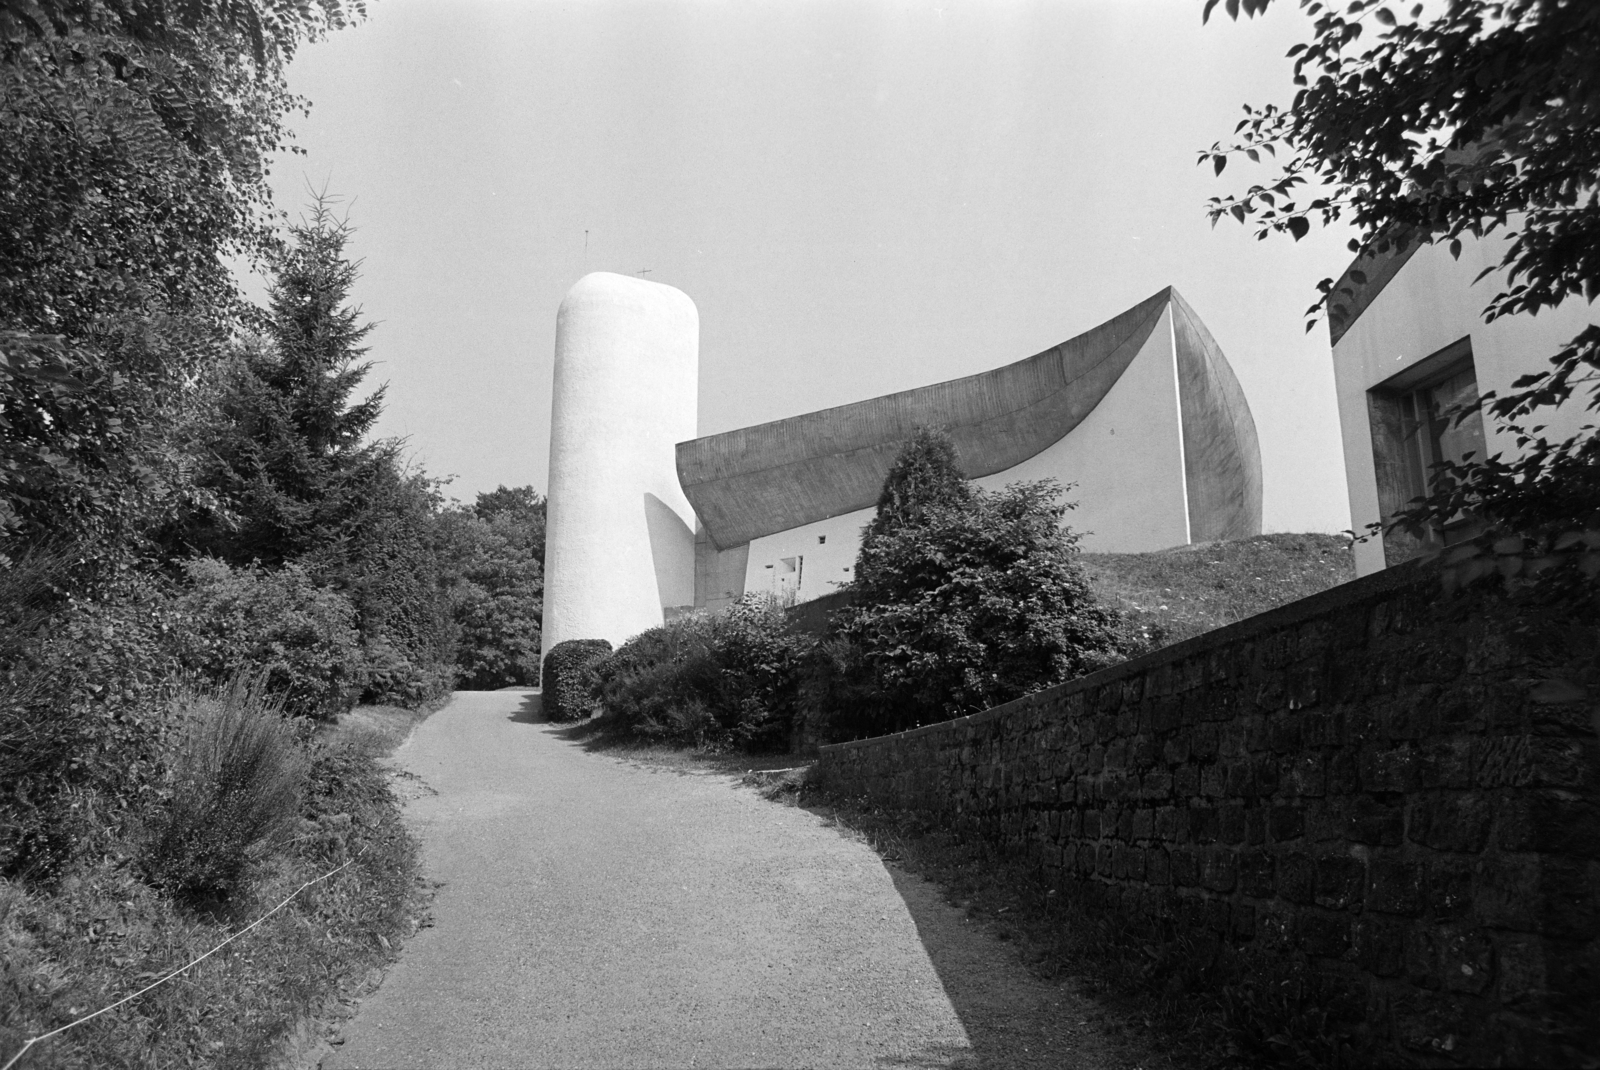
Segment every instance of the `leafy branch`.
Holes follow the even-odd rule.
[[[1229,144],[1217,143],[1197,155],[1220,176],[1233,156],[1278,164],[1278,175],[1239,194],[1212,198],[1206,208],[1214,225],[1225,217],[1256,225],[1258,238],[1282,231],[1299,241],[1315,222],[1349,221],[1360,232],[1350,251],[1380,254],[1440,242],[1458,259],[1467,240],[1497,239],[1500,256],[1473,281],[1494,277],[1498,287],[1483,307],[1484,320],[1556,307],[1569,298],[1600,296],[1600,5],[1588,0],[1453,0],[1435,17],[1380,0],[1356,0],[1342,7],[1316,0],[1297,0],[1312,23],[1311,39],[1288,50],[1297,92],[1288,108],[1247,106]],[[1549,368],[1519,377],[1504,397],[1489,392],[1453,416],[1456,422],[1488,416],[1515,453],[1434,465],[1428,493],[1372,529],[1406,532],[1432,541],[1444,526],[1471,517],[1480,533],[1444,556],[1447,582],[1470,582],[1494,573],[1509,580],[1559,583],[1550,577],[1600,575],[1600,441],[1591,422],[1564,439],[1548,437],[1535,415],[1570,403],[1575,392],[1587,391],[1586,410],[1600,412],[1600,326],[1591,324],[1550,357]],[[1307,317],[1338,310],[1344,288],[1325,278]],[[1262,15],[1273,0],[1225,0],[1224,10],[1233,18]],[[1369,280],[1354,267],[1348,275],[1357,287]],[[1202,17],[1208,19],[1220,0],[1206,0]]]

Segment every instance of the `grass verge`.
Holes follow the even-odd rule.
[[[100,857],[85,861],[49,891],[0,880],[0,1065],[28,1040],[117,1001],[217,946],[303,885],[349,861],[349,867],[303,891],[264,923],[168,983],[29,1050],[16,1068],[258,1067],[293,1063],[309,1016],[326,1016],[374,986],[404,938],[422,924],[424,897],[417,880],[417,845],[403,824],[382,760],[428,712],[365,706],[317,732],[308,751],[311,768],[300,827],[287,848],[262,862],[248,894],[214,912],[187,911],[140,879],[136,844],[110,844]]]

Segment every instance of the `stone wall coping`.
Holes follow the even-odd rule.
[[[1144,655],[976,713],[887,735],[819,746],[819,754],[883,744],[888,741],[953,730],[998,719],[1038,703],[1043,698],[1063,697],[1102,686],[1152,669],[1306,621],[1367,600],[1376,600],[1405,588],[1437,580],[1437,570],[1418,560],[1412,560],[1179,642]]]

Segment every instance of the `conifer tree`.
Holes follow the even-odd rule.
[[[960,467],[957,452],[951,437],[943,429],[918,427],[896,458],[887,476],[877,504],[877,511],[864,532],[864,544],[896,527],[917,522],[932,508],[963,505],[971,501],[973,491]]]
[[[835,717],[835,729],[845,735],[880,734],[976,711],[1099,668],[1121,656],[1117,614],[1098,605],[1074,557],[1078,536],[1063,526],[1062,487],[1052,481],[1013,484],[998,492],[984,492],[963,478],[952,441],[944,431],[919,429],[890,469],[875,516],[864,531],[856,565],[852,603],[835,616],[836,633],[847,646],[840,651],[841,694],[850,693],[844,717]]]
[[[262,335],[243,344],[223,376],[217,415],[204,437],[212,466],[204,482],[218,497],[219,513],[190,533],[190,546],[237,563],[279,564],[319,549],[337,537],[338,529],[361,509],[360,492],[392,449],[364,441],[382,410],[384,386],[358,401],[351,400],[370,370],[363,343],[372,327],[348,301],[360,267],[344,255],[350,228],[333,217],[326,199],[317,199],[308,219],[291,229],[291,241],[277,263]]]

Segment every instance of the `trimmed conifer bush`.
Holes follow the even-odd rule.
[[[1016,483],[988,492],[965,480],[948,434],[923,427],[906,446],[890,471],[873,520],[866,526],[854,571],[851,604],[834,615],[834,633],[844,642],[827,648],[811,683],[835,738],[856,738],[896,731],[979,711],[1125,659],[1128,653],[1118,614],[1097,602],[1076,560],[1078,535],[1065,525],[1064,488],[1052,480]]]
[[[584,670],[611,653],[613,648],[607,640],[566,640],[553,647],[545,657],[542,670],[542,705],[547,719],[555,721],[576,721],[588,718],[596,706],[584,679]]]

